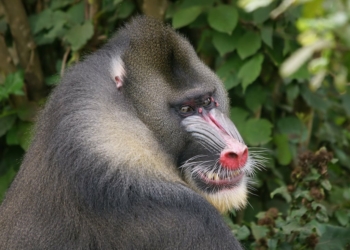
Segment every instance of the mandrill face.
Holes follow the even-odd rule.
[[[190,135],[190,140],[181,160],[181,169],[187,183],[195,190],[203,196],[222,213],[226,212],[232,208],[237,209],[244,207],[247,201],[247,186],[249,177],[253,172],[255,162],[249,152],[247,147],[235,126],[227,116],[218,109],[219,102],[215,100],[213,96],[208,96],[200,102],[192,102],[196,104],[182,106],[180,110],[181,115],[184,117],[181,123],[183,127]]]

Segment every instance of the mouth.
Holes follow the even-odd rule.
[[[216,172],[208,172],[200,171],[193,177],[198,187],[207,192],[215,192],[219,191],[223,189],[231,189],[238,186],[241,182],[245,174],[244,173],[243,168],[240,168],[240,169],[224,171]]]

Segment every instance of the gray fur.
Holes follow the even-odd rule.
[[[217,211],[200,195],[193,191],[183,179],[177,163],[191,136],[180,126],[181,120],[173,111],[169,104],[193,91],[215,91],[214,98],[220,101],[220,111],[227,114],[228,108],[227,94],[218,78],[198,58],[189,43],[171,29],[154,20],[138,17],[124,27],[100,50],[70,68],[52,94],[40,116],[33,141],[24,159],[21,167],[0,208],[0,249],[202,249],[240,249],[239,245]],[[126,67],[122,87],[118,89],[110,74],[111,61],[120,58]]]

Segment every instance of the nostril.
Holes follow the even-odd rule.
[[[233,152],[229,152],[227,153],[223,156],[231,159],[237,159],[238,157],[239,156],[235,153]]]

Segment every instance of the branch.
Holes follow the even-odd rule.
[[[45,96],[45,87],[43,79],[43,75],[39,58],[35,48],[36,48],[30,29],[28,20],[22,2],[19,0],[2,0],[5,11],[18,55],[20,64],[25,70],[25,79],[27,87],[28,92],[28,96],[30,100],[38,101]]]

